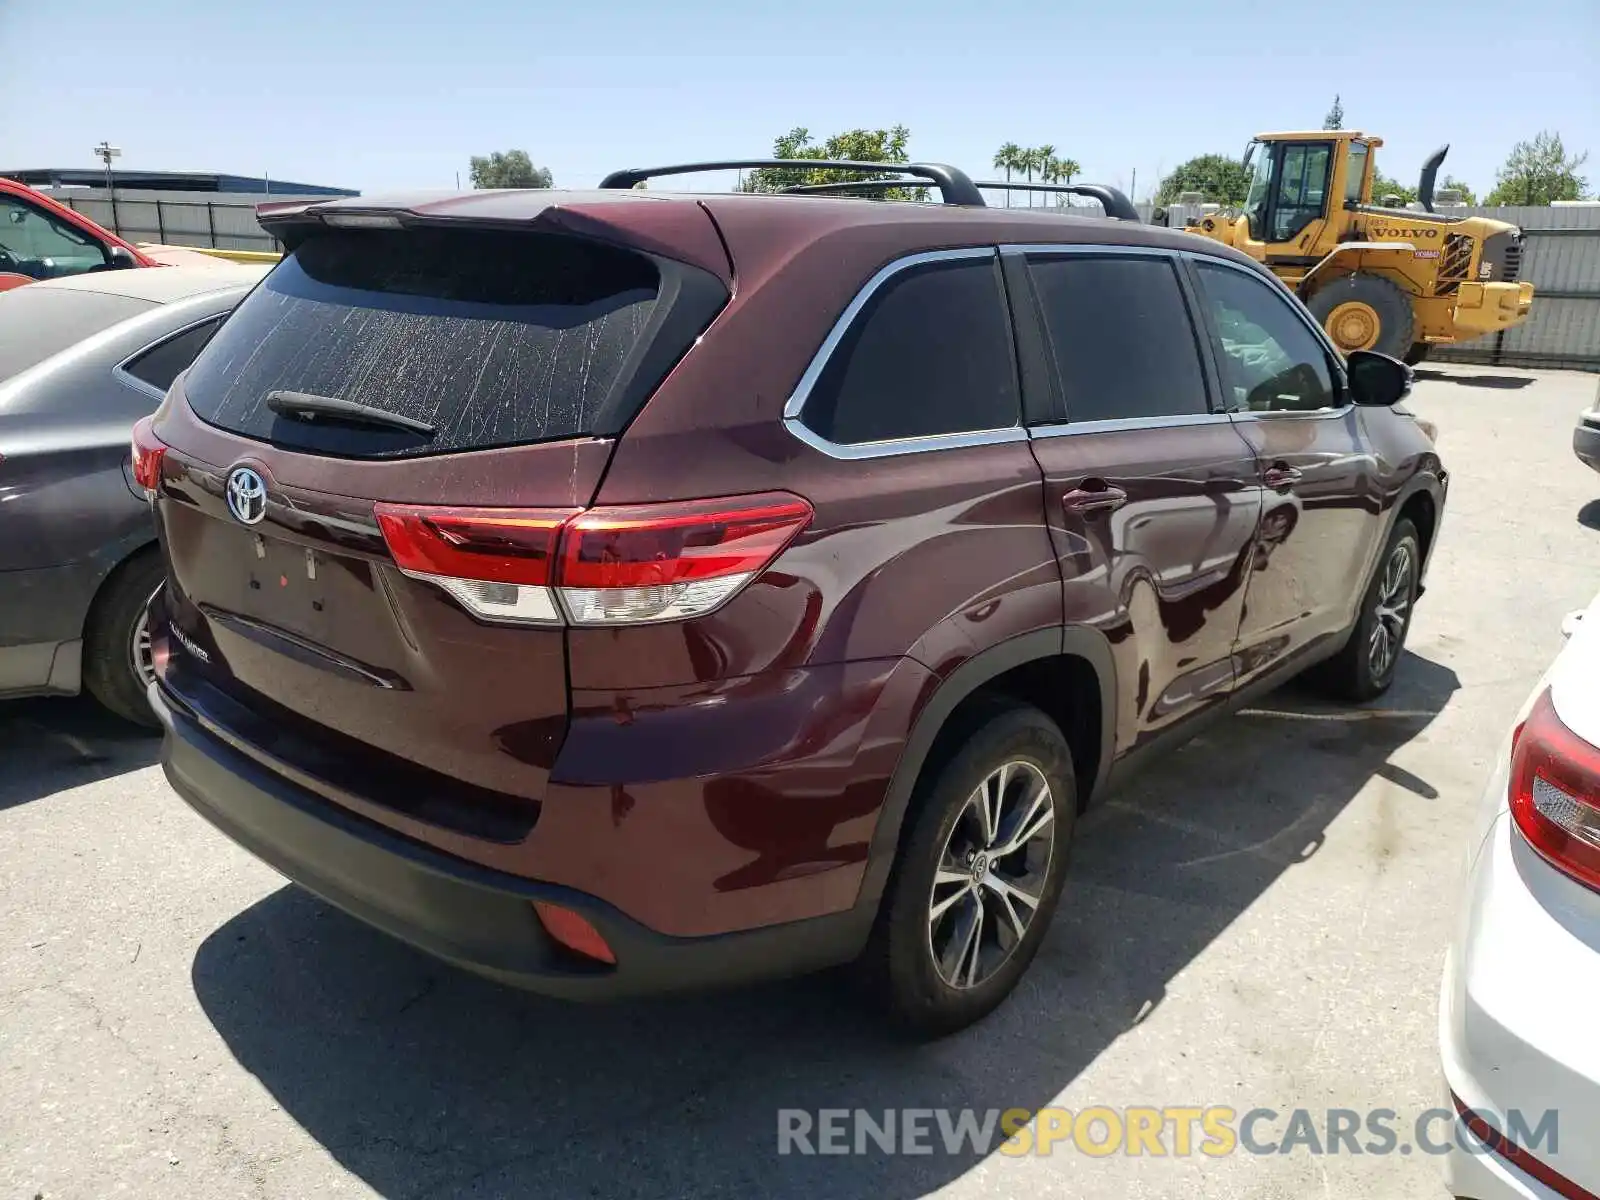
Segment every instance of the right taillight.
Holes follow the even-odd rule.
[[[162,461],[167,448],[152,432],[153,417],[147,416],[138,421],[133,428],[131,442],[131,472],[139,486],[151,493],[157,490],[161,479]]]
[[[1558,718],[1548,688],[1538,696],[1524,724],[1514,733],[1511,765],[1510,806],[1517,828],[1538,853],[1557,868],[1587,886],[1600,890],[1600,749],[1575,734]]]
[[[379,503],[375,514],[388,546],[402,572],[440,586],[481,619],[518,623],[551,624],[607,625],[668,621],[703,615],[724,604],[772,561],[813,518],[809,502],[784,492],[730,498],[596,508],[584,511],[457,508]]]

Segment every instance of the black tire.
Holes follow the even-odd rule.
[[[1424,342],[1414,342],[1403,356],[1403,361],[1408,365],[1416,366],[1426,360],[1431,353],[1432,345]]]
[[[1333,697],[1358,703],[1373,699],[1387,691],[1393,681],[1415,605],[1419,573],[1422,564],[1420,542],[1416,528],[1409,518],[1400,518],[1394,526],[1362,602],[1357,622],[1350,638],[1338,654],[1317,668],[1311,678]],[[1389,596],[1391,577],[1389,573],[1397,555],[1404,553],[1408,559],[1407,575],[1402,591],[1403,608],[1397,622],[1391,617],[1380,617],[1380,608],[1393,612],[1395,599]],[[1375,661],[1376,626],[1382,619],[1393,647],[1381,668]]]
[[[119,566],[102,585],[91,607],[85,630],[82,676],[85,689],[105,708],[124,719],[151,729],[159,724],[148,702],[145,682],[134,662],[134,638],[151,598],[164,579],[164,568],[159,555],[153,550],[141,552]]]
[[[1378,322],[1377,340],[1368,348],[1400,359],[1414,344],[1415,316],[1409,295],[1390,279],[1364,273],[1357,273],[1330,282],[1314,293],[1307,302],[1307,307],[1341,350],[1348,350],[1330,326],[1329,318],[1340,305],[1352,302],[1363,304],[1376,315]]]
[[[926,767],[913,798],[910,822],[867,949],[856,966],[859,979],[896,1025],[919,1037],[939,1037],[958,1031],[987,1015],[1009,995],[1037,953],[1059,898],[1078,807],[1075,778],[1069,749],[1057,725],[1039,709],[1016,701],[978,707],[968,718],[951,753]],[[966,832],[981,832],[983,818],[971,802],[977,791],[1008,765],[1013,773],[1006,797],[1001,798],[996,846],[1030,823],[1024,809],[1036,802],[1039,778],[1049,787],[1051,841],[1046,855],[1042,848],[1042,833],[1018,850],[995,857],[991,872],[974,856],[945,858],[954,845],[957,853]],[[980,884],[934,883],[940,862],[963,862],[973,877],[998,878],[995,888],[1014,882],[1040,900],[1017,938],[1003,908],[1022,914],[1027,905]],[[973,983],[954,986],[941,973],[934,946],[944,937],[945,963],[952,962],[963,923],[977,925],[978,954],[956,958],[955,976],[977,976]],[[954,904],[932,921],[932,905],[952,899]]]

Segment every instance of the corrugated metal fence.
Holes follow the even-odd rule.
[[[130,241],[237,250],[278,251],[282,246],[261,228],[254,214],[257,202],[296,199],[293,195],[252,196],[198,192],[178,193],[144,190],[116,190],[114,204],[103,192],[80,189],[48,189],[53,197]]]
[[[1537,367],[1573,367],[1600,371],[1600,206],[1453,208],[1452,213],[1469,213],[1509,222],[1522,228],[1525,240],[1519,278],[1535,285],[1535,299],[1530,317],[1518,327],[1497,334],[1433,350],[1433,359]]]

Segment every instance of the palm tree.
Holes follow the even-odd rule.
[[[993,165],[997,170],[1004,170],[1006,181],[1010,182],[1013,169],[1020,169],[1021,165],[1022,148],[1014,142],[1007,142],[1000,147],[994,156]],[[1008,189],[1006,196],[1006,207],[1010,207],[1011,195]]]
[[[1035,165],[1039,171],[1041,182],[1054,182],[1050,172],[1052,167],[1056,148],[1052,145],[1047,144],[1037,147],[1033,151]]]
[[[1018,169],[1025,172],[1028,183],[1033,182],[1033,174],[1038,164],[1037,151],[1032,148],[1022,148],[1019,156]],[[1030,208],[1035,200],[1031,191],[1027,193]]]
[[[1080,166],[1076,161],[1069,158],[1052,158],[1050,163],[1053,182],[1070,184],[1080,171]],[[1057,196],[1057,206],[1065,205],[1068,200],[1066,195]]]

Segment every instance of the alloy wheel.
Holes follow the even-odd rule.
[[[152,593],[132,627],[129,646],[130,665],[135,676],[145,688],[155,680],[152,638],[149,623],[149,607],[161,590],[159,586]]]
[[[995,770],[969,795],[941,854],[930,895],[928,917],[928,947],[937,973],[948,986],[960,989],[974,988],[992,977],[1023,942],[1043,898],[1054,848],[1054,805],[1049,783],[1039,768],[1026,760],[1011,760]]]
[[[1401,541],[1392,550],[1384,566],[1376,599],[1375,618],[1369,640],[1368,663],[1374,679],[1383,680],[1399,655],[1409,616],[1414,572],[1414,557],[1411,542]]]

